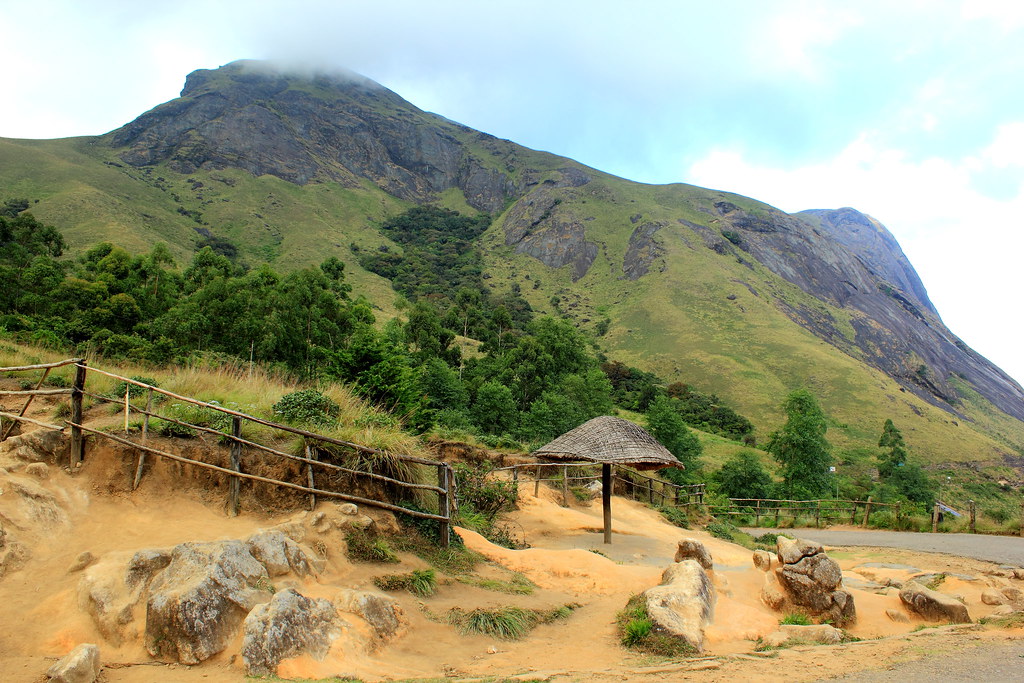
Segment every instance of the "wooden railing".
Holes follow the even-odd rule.
[[[240,507],[240,486],[242,480],[265,483],[309,494],[311,510],[315,506],[317,497],[332,498],[438,521],[442,546],[449,543],[453,509],[457,509],[454,493],[454,475],[448,463],[402,454],[386,454],[377,449],[263,419],[211,403],[180,395],[140,381],[88,366],[83,359],[71,359],[57,363],[16,367],[0,368],[0,373],[43,370],[43,374],[33,390],[0,391],[0,396],[26,396],[27,400],[19,415],[0,411],[0,417],[32,424],[46,429],[63,430],[64,426],[44,423],[23,416],[36,395],[70,395],[71,406],[70,417],[64,424],[71,429],[69,464],[72,473],[84,459],[86,434],[130,447],[138,453],[132,484],[133,489],[138,487],[143,476],[146,456],[151,455],[221,473],[229,477],[228,514],[238,514]],[[197,432],[213,434],[230,445],[229,468],[222,467],[165,451],[147,444],[151,417]],[[405,490],[434,493],[438,498],[438,513],[434,514],[384,501],[327,489],[317,483],[316,470],[363,478]],[[402,462],[436,469],[437,485],[406,481],[370,471],[359,470],[322,459],[329,447],[340,447],[360,454],[393,458]],[[192,424],[154,410],[154,394],[231,416],[231,432],[227,433],[207,426]],[[242,472],[243,449],[253,454],[305,464],[305,483],[299,483]],[[124,436],[86,426],[83,422],[83,398],[87,396],[99,402],[123,405]],[[305,440],[303,455],[295,455],[249,439],[242,438],[242,425],[246,422],[299,436]],[[124,397],[106,396],[85,390],[88,373],[100,374],[125,383]],[[43,390],[42,385],[51,369],[73,364],[76,368],[75,384],[69,389]],[[130,438],[130,418],[132,414],[143,416],[138,440]],[[132,385],[146,392],[145,409],[131,403]],[[11,432],[9,427],[0,431],[0,442]]]
[[[730,498],[728,505],[708,505],[708,510],[716,515],[744,516],[753,518],[755,526],[759,526],[762,518],[773,518],[776,528],[782,520],[787,518],[795,523],[799,519],[814,519],[814,526],[820,528],[822,521],[837,521],[868,526],[871,512],[878,509],[892,509],[898,519],[903,515],[900,504],[874,502],[870,496],[866,501],[825,499],[817,500],[754,499]]]
[[[619,492],[637,500],[645,499],[651,504],[676,507],[687,507],[691,505],[702,505],[705,493],[705,484],[680,485],[645,475],[631,468],[616,465],[613,469],[613,481],[620,483]],[[568,506],[571,489],[576,485],[601,479],[600,473],[589,473],[601,467],[599,463],[588,462],[580,463],[549,463],[542,462],[518,464],[496,469],[495,471],[512,471],[514,481],[519,482],[522,471],[534,481],[534,495],[538,495],[541,482],[555,483],[560,486],[563,496],[563,503]],[[541,476],[544,469],[555,470],[560,476]]]

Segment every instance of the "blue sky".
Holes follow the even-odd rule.
[[[186,73],[246,57],[350,68],[378,81],[425,109],[526,146],[558,153],[627,178],[651,183],[686,182],[746,194],[788,211],[852,206],[881,220],[899,240],[951,330],[1018,379],[1024,380],[1019,264],[1024,245],[1024,3],[995,1],[805,2],[796,0],[692,2],[519,1],[505,2],[190,1],[158,4],[115,1],[91,3],[5,0],[0,6],[5,91],[17,102],[0,110],[0,136],[46,138],[107,132],[179,93]]]

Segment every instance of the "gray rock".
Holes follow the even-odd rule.
[[[291,572],[302,578],[314,572],[314,564],[323,570],[323,563],[312,553],[308,553],[293,540],[280,531],[272,530],[263,530],[249,537],[245,543],[253,557],[263,564],[271,577],[280,576]]]
[[[42,462],[33,462],[26,466],[25,473],[38,479],[43,480],[48,479],[50,474],[48,465]]]
[[[60,432],[50,430],[41,429],[9,438],[0,444],[0,453],[9,453],[15,458],[29,462],[37,462],[48,461],[56,463],[61,456],[65,455],[67,446],[66,437]]]
[[[48,669],[47,674],[51,683],[94,683],[98,678],[101,666],[99,648],[94,644],[80,644],[64,657]]]
[[[695,560],[685,560],[669,566],[662,575],[662,584],[644,592],[648,614],[658,631],[681,639],[689,643],[699,652],[703,650],[704,629],[712,619],[716,597],[715,591],[703,566]]]
[[[1001,594],[1009,601],[1014,604],[1024,603],[1024,592],[1015,587],[1008,586],[1001,589]]]
[[[1020,580],[1024,580],[1024,568],[1013,568],[1013,578]]]
[[[306,653],[317,660],[322,660],[327,654],[333,641],[341,634],[340,621],[335,608],[330,601],[323,599],[311,600],[290,588],[275,594],[271,602],[255,607],[245,619],[242,655],[248,676],[268,676],[276,674],[280,660]]]
[[[683,539],[678,542],[674,560],[677,563],[689,559],[696,560],[706,571],[713,571],[713,560],[703,543],[692,539]]]
[[[84,569],[79,579],[77,590],[79,607],[91,617],[99,632],[107,641],[116,646],[136,638],[139,634],[135,624],[137,616],[136,607],[142,602],[142,590],[141,586],[134,589],[127,587],[123,580],[124,572],[130,556],[127,552],[106,554]]]
[[[1008,602],[1006,597],[998,590],[991,588],[987,588],[982,591],[981,598],[982,603],[988,605],[1002,605]]]
[[[130,588],[148,584],[157,572],[167,567],[171,560],[171,551],[164,549],[147,549],[136,552],[128,563],[125,573],[125,584]]]
[[[754,550],[752,559],[754,566],[762,571],[767,572],[771,569],[772,561],[772,554],[764,550]]]
[[[913,581],[908,581],[899,594],[901,600],[909,610],[930,621],[957,623],[968,623],[972,621],[965,605],[947,595],[928,589]]]
[[[823,553],[823,549],[821,545],[811,541],[800,539],[790,539],[780,535],[777,539],[777,556],[780,564],[794,564],[798,562],[803,558],[817,555]]]
[[[152,582],[146,613],[146,648],[152,656],[188,664],[198,664],[224,649],[230,641],[244,618],[253,607],[269,600],[271,594],[256,587],[270,582],[266,568],[252,556],[245,544],[240,541],[224,541],[212,543],[185,543],[173,548],[170,564]]]
[[[78,555],[73,563],[68,567],[68,573],[74,573],[84,569],[95,561],[95,556],[89,551],[84,551]]]
[[[390,640],[398,634],[404,622],[402,609],[396,600],[383,594],[375,592],[346,589],[338,594],[333,602],[340,611],[354,614],[364,619],[371,628],[379,640],[384,641]]]
[[[760,599],[765,605],[774,610],[779,611],[787,604],[787,598],[773,573],[769,572],[765,574],[765,582],[760,594]]]
[[[885,613],[888,618],[893,621],[897,623],[909,623],[909,618],[906,613],[900,610],[894,609],[887,609]]]

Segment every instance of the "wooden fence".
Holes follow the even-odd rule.
[[[439,523],[441,543],[445,548],[449,544],[453,510],[455,509],[454,474],[449,463],[402,454],[386,454],[376,449],[256,417],[218,405],[179,395],[139,381],[89,366],[80,358],[55,363],[15,367],[0,368],[0,373],[43,371],[34,389],[17,391],[0,391],[0,396],[23,396],[27,399],[19,414],[0,411],[0,442],[8,436],[15,422],[25,422],[42,428],[62,431],[66,426],[46,423],[24,417],[35,396],[70,395],[70,417],[64,424],[70,428],[69,466],[73,473],[84,459],[86,434],[130,447],[138,453],[131,488],[137,488],[143,476],[146,456],[152,455],[221,473],[229,477],[228,514],[238,514],[240,507],[240,487],[243,480],[260,482],[309,494],[311,510],[315,506],[317,497],[332,498],[402,513],[415,517],[434,520]],[[197,432],[213,434],[230,444],[229,467],[222,467],[165,451],[147,444],[151,417]],[[318,471],[343,474],[370,480],[405,490],[434,493],[438,498],[438,513],[434,514],[383,501],[327,489],[317,484]],[[340,448],[359,454],[383,457],[436,469],[437,485],[406,481],[370,471],[359,470],[322,459],[329,448]],[[154,406],[154,394],[229,416],[231,421],[231,432],[227,433],[207,426],[194,424],[157,412]],[[242,472],[242,451],[265,457],[288,460],[305,464],[305,482],[299,483]],[[83,397],[100,402],[123,405],[124,436],[83,425]],[[246,422],[302,437],[305,442],[303,456],[288,453],[250,439],[242,439],[242,425]],[[124,396],[112,397],[90,392],[86,388],[88,373],[100,374],[121,381],[125,387]],[[75,364],[76,373],[73,387],[42,390],[42,385],[52,369]],[[138,441],[130,437],[130,418],[132,414],[143,416]],[[132,386],[146,392],[145,409],[132,404]],[[11,420],[11,425],[4,430],[1,423],[4,418]]]
[[[759,526],[762,518],[773,518],[776,528],[784,518],[795,522],[800,519],[814,519],[814,526],[820,528],[822,521],[843,522],[868,527],[871,511],[881,509],[892,509],[898,519],[903,515],[900,504],[874,502],[870,496],[866,501],[844,500],[810,500],[752,499],[730,498],[728,505],[709,505],[707,509],[716,515],[723,515],[753,517],[754,526]]]
[[[705,487],[703,483],[691,485],[680,485],[645,475],[633,469],[616,465],[613,470],[614,481],[620,484],[620,492],[636,500],[645,500],[653,505],[680,507],[703,504]],[[564,505],[568,506],[572,489],[587,482],[601,479],[601,472],[590,473],[601,467],[600,463],[587,462],[583,463],[542,463],[519,464],[496,469],[495,471],[512,471],[514,481],[519,482],[522,472],[532,476],[534,483],[534,495],[538,495],[541,482],[550,482],[561,487]],[[541,476],[544,469],[555,470],[558,476]]]

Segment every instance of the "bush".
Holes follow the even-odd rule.
[[[383,537],[375,536],[361,530],[353,530],[346,534],[347,555],[350,559],[357,562],[380,563],[398,563],[400,560]]]
[[[320,392],[314,389],[307,389],[287,394],[272,406],[275,413],[284,421],[288,423],[307,423],[315,425],[329,425],[333,423],[340,412],[340,406]]]
[[[111,395],[115,398],[123,399],[126,389],[130,398],[134,398],[144,395],[147,391],[147,389],[136,384],[122,381],[115,385]],[[129,379],[153,386],[159,386],[156,380],[152,378],[141,376],[133,376]]]
[[[468,510],[483,515],[492,521],[500,512],[515,509],[518,493],[517,483],[492,477],[490,463],[474,466],[457,463],[454,467],[456,489],[459,493],[460,512],[463,506]]]
[[[779,621],[780,625],[811,625],[812,623],[811,619],[806,614],[800,613],[788,613]]]
[[[724,540],[734,542],[734,532],[739,531],[736,527],[728,522],[716,520],[707,524],[705,530],[714,537]]]
[[[383,590],[407,590],[415,595],[422,597],[429,597],[435,593],[437,584],[435,571],[431,569],[414,571],[408,574],[389,574],[373,578],[374,585]]]
[[[675,507],[663,506],[656,508],[668,522],[676,526],[686,529],[690,528],[689,518],[685,512]]]

